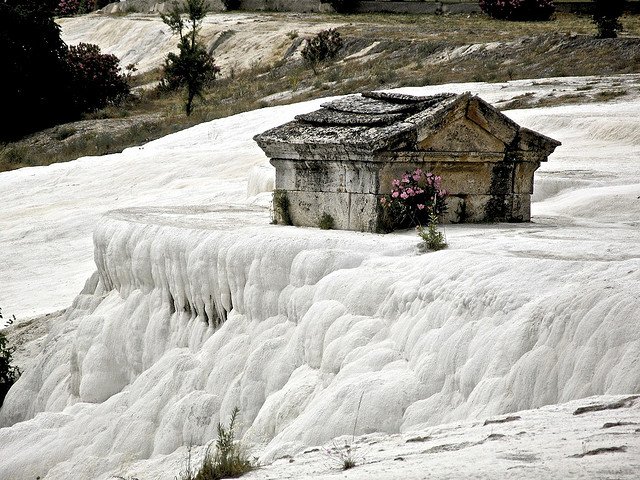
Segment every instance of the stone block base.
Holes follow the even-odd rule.
[[[288,203],[288,214],[292,224],[297,226],[318,227],[322,216],[326,214],[331,216],[334,222],[333,228],[340,230],[347,230],[367,232],[376,232],[378,228],[378,196],[371,194],[292,191],[286,191]],[[284,220],[276,211],[276,219],[280,224]]]
[[[341,193],[294,191],[283,192],[286,196],[288,203],[287,217],[294,226],[319,227],[320,221],[324,214],[332,217],[334,229],[378,233],[385,231],[386,227],[379,201],[380,195],[342,192]],[[524,222],[530,220],[530,194],[509,194],[507,195],[476,195],[448,196],[447,201],[447,210],[442,219],[443,223],[517,222]],[[284,216],[276,209],[276,222],[286,223]]]

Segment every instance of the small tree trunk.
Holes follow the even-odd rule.
[[[188,117],[192,113],[192,109],[193,101],[195,97],[195,91],[194,93],[190,85],[188,88],[187,97],[187,103],[186,101],[185,108],[186,114]]]

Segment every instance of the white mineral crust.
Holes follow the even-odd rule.
[[[319,106],[320,101],[261,110],[210,122],[119,154],[0,174],[3,196],[0,306],[15,313],[36,314],[64,307],[97,267],[63,319],[54,324],[41,352],[8,395],[0,415],[0,477],[4,479],[107,479],[115,475],[174,479],[192,443],[197,459],[236,406],[241,409],[239,435],[264,464],[295,453],[293,463],[281,460],[251,475],[256,478],[328,478],[338,474],[309,447],[347,440],[355,432],[364,465],[348,472],[351,478],[422,478],[429,468],[447,478],[550,478],[549,470],[567,478],[634,478],[639,469],[640,441],[634,426],[623,427],[617,436],[600,428],[605,421],[640,422],[640,403],[596,414],[571,415],[575,408],[640,392],[640,100],[507,112],[516,122],[564,142],[537,174],[532,224],[447,225],[448,249],[419,256],[414,232],[380,235],[270,225],[267,207],[273,173],[251,136]],[[413,94],[471,90],[489,101],[536,88],[529,82],[513,82],[508,86],[477,84],[402,89]],[[484,419],[547,405],[551,407],[518,414],[523,420],[482,428]],[[619,447],[623,450],[581,458],[567,458],[597,447]],[[406,443],[416,432],[433,437],[429,440]]]

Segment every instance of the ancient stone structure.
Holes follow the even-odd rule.
[[[338,229],[374,232],[388,229],[379,201],[381,196],[390,192],[393,179],[419,167],[442,176],[442,185],[449,193],[445,222],[521,222],[530,220],[530,196],[533,191],[533,174],[560,143],[520,126],[481,99],[468,93],[417,97],[399,94],[371,92],[342,98],[325,104],[321,110],[298,116],[291,122],[256,136],[255,140],[270,158],[276,170],[275,214],[277,222],[303,226],[319,226],[320,217],[330,215]]]

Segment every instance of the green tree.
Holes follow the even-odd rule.
[[[330,3],[333,9],[338,13],[351,13],[355,11],[360,3],[359,0],[325,0],[320,3]]]
[[[625,5],[625,0],[595,0],[595,6],[593,20],[598,29],[598,33],[597,38],[617,38],[617,32],[622,31],[622,25],[619,21],[619,18],[623,13]]]
[[[241,1],[239,0],[222,0],[222,2],[226,10],[226,11],[230,11],[237,10],[240,8]]]
[[[4,95],[3,106],[7,115],[0,133],[0,140],[11,140],[36,130],[79,117],[81,113],[98,108],[126,96],[129,90],[125,77],[119,71],[117,57],[102,54],[96,45],[82,44],[76,47],[68,47],[61,39],[59,26],[54,21],[54,11],[57,6],[57,0],[0,0],[0,56],[2,63],[0,78],[0,90]]]
[[[182,17],[182,12],[178,4],[174,3],[171,11],[166,15],[162,15],[163,22],[168,25],[172,32],[180,37],[178,45],[179,53],[169,53],[165,60],[163,84],[167,88],[173,90],[184,88],[186,92],[185,109],[187,117],[192,113],[194,99],[202,96],[205,87],[212,82],[220,74],[220,68],[216,66],[213,59],[204,46],[199,40],[198,33],[207,11],[205,0],[187,0],[185,5],[187,18]]]
[[[4,125],[0,132],[0,138],[10,139],[49,125],[66,116],[65,106],[69,95],[69,82],[70,76],[65,63],[67,48],[60,36],[60,28],[53,20],[53,12],[57,5],[57,0],[0,0],[0,57],[2,61],[0,80],[0,90],[3,94],[3,108],[6,115]]]

